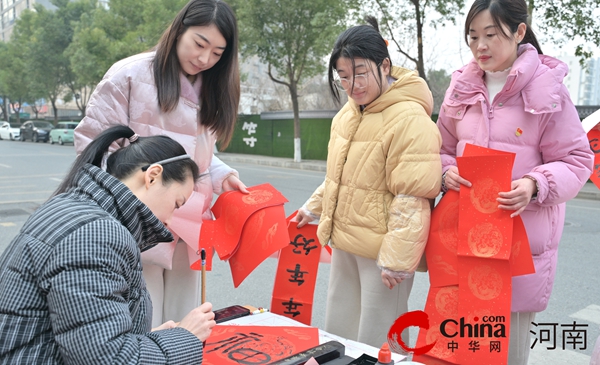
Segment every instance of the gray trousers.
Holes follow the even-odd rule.
[[[535,319],[536,312],[523,312],[519,313],[513,312],[511,314],[510,337],[508,357],[508,365],[527,365],[530,351],[531,341],[531,335],[530,331],[532,326],[531,324]]]
[[[375,260],[360,257],[337,249],[333,249],[326,309],[325,330],[339,336],[364,343],[379,348],[387,341],[387,333],[397,318],[402,314],[408,311],[408,300],[413,284],[413,278],[406,279],[391,290],[383,284],[381,277],[381,271],[377,266]],[[407,329],[402,335],[404,342],[410,345]]]
[[[200,280],[200,276],[199,272],[190,268],[187,250],[187,245],[183,240],[179,240],[176,246],[173,258],[172,266],[172,270],[167,270],[162,267],[157,265],[147,264],[143,264],[143,275],[152,300],[153,309],[152,328],[154,328],[169,320],[177,322],[187,315],[190,311],[200,305],[200,292],[199,288]]]

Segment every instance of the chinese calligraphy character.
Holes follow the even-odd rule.
[[[316,244],[312,246],[309,245],[316,240],[312,239],[307,240],[302,234],[298,234],[290,244],[296,247],[291,251],[296,254],[300,254],[302,253],[301,249],[305,250],[305,255],[309,255],[310,250],[315,249],[318,247]],[[301,238],[303,242],[298,242]]]
[[[222,353],[226,353],[239,346],[245,343],[256,341],[260,341],[263,337],[262,335],[252,332],[250,334],[238,333],[234,336],[228,338],[211,344],[212,346],[219,345],[207,351],[207,352],[211,352],[223,349]]]
[[[449,350],[454,353],[454,350],[458,349],[458,343],[454,341],[452,341],[448,343],[447,346]]]
[[[589,140],[590,145],[590,149],[595,153],[600,153],[600,144],[598,139],[596,138]]]
[[[530,349],[533,349],[539,338],[539,343],[541,344],[544,342],[552,342],[552,347],[547,347],[548,350],[556,349],[556,328],[559,323],[538,323],[532,322],[533,325],[537,327],[540,326],[552,326],[552,329],[541,329],[538,337],[534,331],[530,330],[530,334],[536,335],[536,338],[532,344]]]
[[[303,275],[308,273],[308,271],[301,271],[300,268],[300,264],[295,264],[295,269],[291,270],[290,269],[286,269],[287,272],[292,273],[291,277],[288,281],[298,283],[298,287],[304,283]]]
[[[565,327],[568,329],[563,329],[562,333],[563,337],[563,351],[566,345],[572,345],[572,349],[577,349],[576,345],[583,345],[578,349],[582,350],[586,350],[587,337],[587,330],[588,324],[577,324],[574,320],[572,324],[561,324],[561,327]],[[577,329],[577,327],[581,327],[583,329]]]
[[[249,135],[256,133],[256,130],[257,124],[252,122],[248,123],[249,122],[244,122],[242,129],[243,130],[247,130]]]
[[[288,310],[284,311],[284,314],[289,314],[293,316],[294,317],[301,314],[297,309],[299,306],[303,306],[303,304],[293,302],[293,298],[289,298],[291,299],[287,302],[282,303],[286,308]]]
[[[250,137],[248,138],[243,138],[243,141],[248,145],[251,147],[254,147],[255,143],[258,140],[254,137]]]
[[[469,347],[468,349],[474,352],[478,350],[480,350],[480,345],[479,341],[470,341],[469,343]]]
[[[501,342],[499,341],[490,341],[490,352],[496,351],[497,352],[501,352]]]

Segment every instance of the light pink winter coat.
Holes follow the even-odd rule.
[[[86,116],[74,131],[76,152],[80,153],[94,137],[109,127],[120,124],[128,126],[141,136],[167,135],[181,144],[189,155],[193,156],[201,173],[210,173],[210,177],[201,178],[196,185],[192,196],[183,207],[175,211],[169,227],[174,234],[184,240],[189,246],[188,253],[191,262],[198,260],[196,253],[202,219],[213,219],[209,209],[212,199],[213,193],[221,193],[223,180],[236,172],[213,155],[216,137],[212,132],[198,123],[199,98],[201,78],[197,79],[193,85],[180,73],[181,86],[180,101],[176,108],[167,114],[160,111],[157,100],[157,93],[152,68],[153,52],[135,55],[117,62],[108,70],[103,79],[97,86],[87,106]],[[161,244],[142,254],[143,262],[157,264],[170,270],[176,240],[170,244]]]
[[[538,312],[546,309],[552,289],[557,263],[557,247],[562,234],[565,216],[565,202],[576,195],[591,174],[593,155],[576,110],[562,81],[568,72],[566,64],[549,56],[539,55],[533,46],[527,44],[519,47],[517,59],[513,65],[503,89],[490,102],[484,79],[484,73],[474,60],[454,73],[437,121],[443,140],[441,152],[443,171],[456,164],[456,156],[461,156],[466,143],[517,153],[512,173],[513,181],[529,174],[538,181],[539,189],[536,200],[532,200],[521,215],[527,231],[535,266],[537,273],[513,278],[512,312]]]

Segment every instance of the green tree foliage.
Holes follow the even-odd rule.
[[[577,42],[575,53],[576,56],[580,57],[580,61],[583,65],[587,59],[592,58],[592,45],[600,48],[600,0],[527,0],[530,17],[532,19],[540,20],[540,27],[538,33],[552,42],[556,44],[564,44],[568,41],[573,41]]]
[[[111,0],[108,9],[101,7],[97,7],[82,16],[76,25],[73,40],[66,52],[78,88],[74,88],[67,97],[73,97],[79,88],[79,97],[75,99],[84,108],[95,86],[114,62],[132,55],[149,50],[155,46],[163,32],[169,25],[179,10],[186,4],[186,0]]]
[[[0,111],[5,121],[9,121],[8,104],[8,98],[9,92],[5,78],[8,72],[6,63],[2,62],[0,65],[0,98],[2,101],[0,104]],[[0,42],[0,60],[7,60],[9,56],[8,53],[8,44]]]
[[[439,112],[442,103],[444,99],[445,93],[450,84],[451,80],[451,75],[447,73],[447,71],[443,69],[435,70],[431,69],[427,71],[427,75],[428,85],[432,93],[434,101],[434,106],[433,113],[435,114]]]
[[[35,27],[34,20],[35,13],[31,12],[26,12],[20,20],[21,26],[13,32],[13,41],[3,45],[3,54],[1,58],[5,60],[2,64],[0,72],[3,86],[4,100],[10,99],[10,103],[16,114],[17,122],[20,122],[20,111],[24,102],[30,102],[36,98],[42,97],[40,89],[36,85],[32,85],[36,79],[32,74],[28,64],[29,56],[29,40]],[[6,109],[5,112],[10,114],[10,109]]]
[[[362,5],[362,10],[372,15],[373,10],[378,11],[380,16],[380,29],[385,36],[394,43],[398,51],[410,61],[414,62],[420,77],[427,79],[423,48],[424,25],[428,24],[434,27],[447,22],[455,24],[457,15],[460,15],[464,7],[464,0],[395,0],[391,1],[381,0],[366,0]],[[407,44],[413,44],[412,40],[417,42],[416,56],[413,51],[408,49]]]
[[[242,53],[247,56],[257,55],[261,61],[268,65],[268,76],[274,82],[285,86],[289,89],[294,115],[294,135],[295,139],[294,160],[299,162],[301,158],[300,151],[300,126],[298,100],[298,89],[302,81],[324,71],[324,57],[330,53],[335,39],[344,28],[344,21],[348,7],[344,0],[239,0],[231,2],[237,14],[240,30],[240,38]]]
[[[21,83],[27,86],[29,91],[29,101],[44,96],[52,105],[55,117],[55,124],[57,120],[57,109],[56,102],[66,88],[73,90],[77,87],[69,61],[65,51],[70,44],[73,36],[73,25],[80,19],[83,14],[92,10],[96,5],[90,0],[81,0],[74,2],[66,0],[54,0],[53,4],[58,8],[53,12],[36,3],[34,11],[25,10],[17,21],[10,43],[19,47],[22,51],[21,60],[26,73]],[[10,94],[10,98],[15,100],[15,95]]]

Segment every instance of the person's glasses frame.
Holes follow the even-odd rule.
[[[368,86],[369,74],[373,73],[374,75],[374,70],[371,69],[366,72],[354,75],[352,78],[341,78],[336,71],[334,78],[334,83],[337,88],[343,91],[348,91],[354,89],[358,89],[358,90],[366,88]],[[376,67],[377,70],[383,63],[379,63]]]

